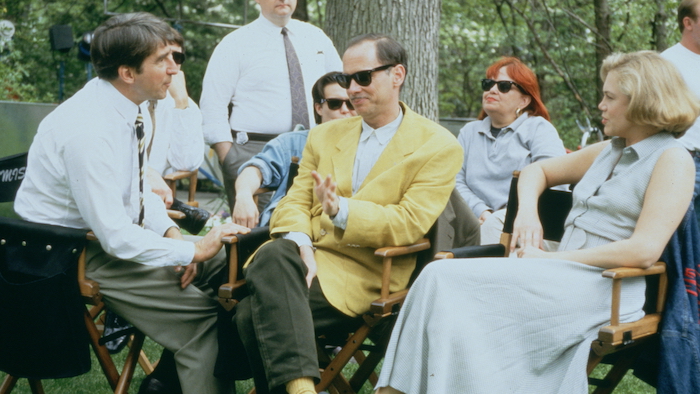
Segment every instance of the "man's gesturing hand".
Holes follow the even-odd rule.
[[[338,213],[339,207],[339,199],[335,192],[336,190],[337,184],[332,181],[330,173],[324,180],[316,171],[312,171],[312,175],[315,181],[316,185],[314,188],[316,194],[322,206],[323,210],[329,217],[333,218]]]

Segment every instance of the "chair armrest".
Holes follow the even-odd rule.
[[[437,253],[434,259],[459,258],[467,258],[490,257],[504,257],[506,254],[506,247],[502,244],[493,244],[489,245],[483,245],[467,246]]]
[[[652,275],[660,275],[659,282],[659,292],[657,298],[657,312],[660,313],[663,309],[667,286],[666,264],[663,262],[658,262],[646,269],[638,268],[622,267],[610,269],[603,271],[602,276],[613,280],[612,289],[611,314],[610,326],[619,326],[620,302],[622,279],[633,277],[640,277]]]
[[[190,177],[195,171],[176,171],[174,172],[163,176],[163,179],[167,182],[172,182]]]
[[[426,250],[430,248],[430,244],[429,239],[423,238],[413,244],[406,246],[392,246],[380,248],[374,251],[375,256],[388,257],[393,257],[400,256]]]
[[[183,212],[175,210],[167,209],[166,211],[170,219],[184,219],[186,216]]]
[[[598,339],[593,342],[592,349],[599,355],[604,355],[610,352],[610,350],[621,345],[627,345],[633,342],[647,337],[657,332],[661,319],[661,314],[655,313],[644,316],[641,320],[629,323],[620,323],[616,325],[610,325],[600,328],[598,335]]]
[[[666,264],[663,262],[658,262],[648,268],[644,269],[640,268],[622,267],[610,269],[606,270],[602,273],[603,277],[614,279],[619,279],[631,277],[639,277],[644,276],[661,274],[666,272]]]
[[[389,297],[389,291],[391,275],[392,258],[422,251],[430,248],[430,240],[423,238],[411,245],[386,247],[380,248],[375,251],[375,256],[383,257],[382,285],[381,290],[381,298],[384,299]]]
[[[238,234],[231,236],[222,237],[221,241],[227,248],[229,260],[227,282],[220,286],[218,291],[219,303],[229,312],[245,295],[245,280],[238,278],[239,266],[245,262],[250,255],[254,252],[265,242],[269,239],[269,227],[261,227],[252,229],[248,234]]]
[[[389,296],[380,298],[372,302],[370,306],[370,310],[362,317],[368,325],[372,326],[385,317],[398,312],[405,299],[409,289],[405,289],[389,295]]]

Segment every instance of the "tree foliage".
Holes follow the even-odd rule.
[[[481,107],[481,91],[479,82],[488,66],[502,56],[516,56],[529,65],[538,76],[544,101],[560,134],[569,148],[576,149],[580,135],[575,121],[589,117],[595,124],[599,119],[597,104],[600,97],[599,59],[611,52],[628,52],[647,49],[662,50],[679,40],[675,20],[676,1],[662,0],[650,1],[615,0],[444,0],[441,29],[440,66],[440,116],[476,117]],[[607,8],[607,13],[596,13],[596,6]]]
[[[439,111],[441,117],[476,117],[481,107],[480,81],[487,67],[501,56],[510,55],[519,57],[534,70],[539,79],[544,99],[554,123],[568,148],[575,148],[580,134],[574,120],[589,117],[595,123],[598,119],[597,103],[600,97],[598,72],[602,56],[614,51],[626,52],[647,49],[662,50],[680,40],[675,21],[677,0],[442,0],[442,12],[439,31]],[[0,19],[8,19],[16,25],[16,32],[11,43],[0,49],[0,100],[58,102],[58,68],[61,60],[66,61],[65,96],[69,97],[83,85],[87,78],[85,64],[76,58],[76,47],[66,54],[50,51],[48,28],[56,24],[71,24],[76,42],[83,33],[92,30],[109,17],[103,11],[104,0],[0,0]],[[256,18],[259,14],[254,0],[107,0],[107,11],[113,13],[147,11],[170,20],[185,36],[188,59],[184,66],[191,96],[197,101],[201,91],[201,81],[210,55],[216,45],[232,29],[196,24],[206,22],[241,25]],[[326,0],[303,0],[297,13],[318,26],[327,26]],[[346,18],[362,18],[362,15],[347,14]],[[393,1],[392,6],[401,7],[402,1]]]

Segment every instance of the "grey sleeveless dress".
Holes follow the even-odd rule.
[[[426,267],[412,287],[394,328],[377,387],[390,386],[408,394],[421,393],[587,393],[586,364],[591,343],[600,327],[609,324],[612,281],[601,276],[603,269],[565,260],[501,258],[443,260],[431,263]],[[657,159],[665,149],[680,146],[670,134],[660,133],[625,148],[623,139],[615,139],[602,151],[574,191],[574,205],[567,219],[565,232],[559,250],[589,248],[630,237],[640,213],[645,192]],[[643,315],[645,283],[643,278],[626,280],[622,284],[621,317],[622,322],[639,320]]]

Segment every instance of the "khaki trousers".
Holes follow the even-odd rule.
[[[226,261],[223,251],[213,259],[199,265],[198,274],[193,284],[184,289],[180,288],[180,275],[174,271],[174,267],[156,267],[120,260],[105,253],[97,242],[90,242],[87,252],[86,276],[99,284],[106,306],[127,320],[153,340],[174,353],[180,381],[184,394],[212,394],[229,392],[228,383],[215,378],[213,374],[218,349],[216,324],[217,314],[217,302],[209,282],[214,281]]]

